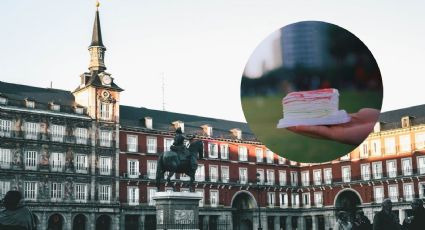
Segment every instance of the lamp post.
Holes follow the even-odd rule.
[[[258,230],[262,230],[261,220],[261,216],[260,201],[260,175],[257,171],[256,176],[257,189],[258,205],[258,217],[259,225]]]

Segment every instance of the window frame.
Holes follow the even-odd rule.
[[[128,134],[126,135],[127,139],[127,152],[133,153],[137,153],[138,151],[138,135],[130,134]]]
[[[112,167],[112,157],[106,156],[100,156],[99,159],[99,169],[100,175],[111,175]]]
[[[157,152],[157,137],[155,136],[147,136],[146,139],[147,153],[152,154],[158,153]],[[150,142],[151,140],[151,144]]]
[[[238,145],[238,157],[239,161],[243,161],[244,162],[248,161],[248,148],[245,146],[240,145],[239,147]]]

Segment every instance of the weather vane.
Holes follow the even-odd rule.
[[[96,0],[96,8],[99,8],[100,5],[99,0]]]

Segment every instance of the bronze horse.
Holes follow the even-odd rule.
[[[198,166],[196,159],[203,159],[203,142],[198,140],[191,143],[188,148],[189,156],[179,156],[179,154],[173,151],[167,151],[161,154],[158,159],[157,163],[156,184],[158,191],[160,190],[159,186],[161,181],[164,177],[165,171],[169,172],[167,178],[168,184],[172,186],[175,191],[175,186],[171,183],[170,178],[176,173],[183,173],[190,177],[189,187],[191,192],[193,191],[192,186],[195,178],[195,174]]]

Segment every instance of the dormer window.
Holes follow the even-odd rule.
[[[80,87],[85,87],[90,78],[90,74],[86,73],[83,74],[79,77],[81,78]]]
[[[234,136],[238,139],[242,139],[242,131],[240,129],[236,128],[231,130],[230,130]]]
[[[340,158],[341,161],[346,161],[350,160],[350,154],[347,154],[341,157]]]
[[[84,113],[84,109],[80,107],[76,107],[75,109],[75,113],[79,114],[83,114]]]
[[[2,96],[0,96],[0,104],[2,105],[6,105],[7,103],[7,98]]]
[[[53,102],[50,106],[51,110],[56,111],[60,111],[60,105],[56,104],[53,104]]]
[[[377,122],[374,127],[374,132],[380,132],[381,128],[381,126],[380,122]]]
[[[176,121],[171,124],[173,124],[175,129],[180,128],[181,128],[181,130],[184,134],[184,122],[180,121]]]
[[[202,127],[205,134],[209,137],[213,135],[213,127],[209,125],[202,125],[204,126],[200,126]]]
[[[29,108],[35,108],[35,102],[31,100],[26,100],[26,107]]]
[[[402,117],[401,122],[402,128],[406,128],[410,127],[410,117],[408,116],[404,116],[406,117]]]
[[[145,127],[148,129],[152,129],[153,127],[153,121],[151,117],[145,117]]]

